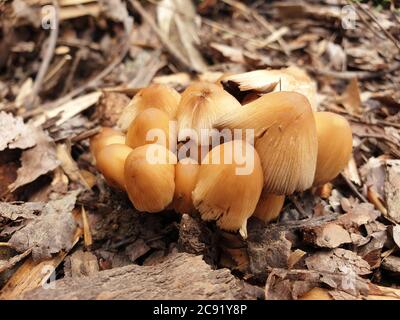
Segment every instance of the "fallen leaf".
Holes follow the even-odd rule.
[[[15,117],[11,114],[6,113],[2,111],[0,114],[0,151],[1,151],[7,148],[13,149],[17,148],[22,149],[26,149],[34,146],[36,143],[34,135],[32,135],[33,128],[29,125],[24,124],[23,120],[19,117]]]
[[[85,252],[81,250],[77,250],[70,256],[66,258],[64,270],[65,270],[67,275],[73,277],[77,277],[90,276],[95,274],[99,271],[99,267],[98,263],[97,258],[93,253],[87,251]]]
[[[330,248],[336,248],[344,244],[352,242],[349,232],[341,226],[337,224],[332,222],[324,225],[311,228],[304,228],[303,233],[304,241],[315,245],[319,247]]]
[[[72,213],[79,191],[74,191],[61,198],[48,202],[43,209],[41,214],[32,222],[14,234],[9,241],[9,244],[19,252],[23,252],[32,248],[32,256],[34,260],[39,260],[51,257],[53,253],[57,253],[63,250],[68,250],[72,247],[77,226]]]
[[[364,183],[367,187],[371,187],[374,191],[378,193],[381,199],[385,198],[384,197],[385,170],[385,160],[381,158],[370,157],[364,165],[360,167],[360,171],[361,177]]]
[[[0,224],[2,219],[14,221],[18,219],[35,219],[38,213],[43,209],[44,205],[43,203],[28,202],[18,205],[5,202],[0,202]]]
[[[385,188],[385,199],[387,204],[388,216],[392,219],[397,223],[400,223],[400,164],[400,160],[387,160],[385,169],[386,173],[386,177],[384,186]]]
[[[369,281],[362,278],[356,274],[350,279],[353,280],[349,283],[348,274],[334,273],[324,272],[312,270],[301,270],[297,269],[293,270],[277,269],[272,269],[266,282],[265,293],[265,300],[295,300],[302,296],[314,288],[319,287],[328,287],[332,289],[343,291],[352,296],[353,299],[368,295],[369,290]]]
[[[348,111],[352,114],[361,114],[362,112],[362,104],[360,94],[359,84],[357,78],[354,78],[350,80],[350,81],[344,92],[340,98],[340,100],[343,105],[346,109]]]
[[[394,256],[389,256],[385,258],[382,263],[382,267],[387,270],[398,274],[399,276],[400,274],[400,257]]]
[[[191,1],[183,0],[161,0],[157,6],[157,21],[162,31],[176,47],[180,50],[183,55],[193,67],[194,70],[200,71],[204,71],[207,69],[206,64],[200,52],[196,46],[200,44],[200,40],[198,35],[199,23],[199,19],[196,13],[195,7]],[[178,13],[184,11],[184,15]]]
[[[347,274],[352,272],[359,275],[365,275],[371,273],[370,267],[367,261],[363,260],[362,258],[352,251],[346,250],[341,248],[337,248],[333,250],[328,252],[318,252],[305,259],[305,262],[309,270],[314,270],[318,271],[336,273],[340,273]]]
[[[58,167],[60,163],[57,158],[55,145],[51,138],[49,138],[47,134],[40,129],[36,129],[32,134],[34,136],[37,143],[34,148],[24,151],[21,158],[21,166],[17,172],[18,175],[16,180],[9,187],[10,191],[14,191],[18,188],[34,181],[40,176],[54,170],[54,169]]]

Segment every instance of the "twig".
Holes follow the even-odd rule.
[[[367,20],[358,10],[355,10],[358,16],[369,30],[376,36],[379,38],[384,39],[384,37],[380,34],[378,32]],[[352,3],[348,0],[347,2],[350,4]]]
[[[97,86],[101,79],[102,79],[106,76],[120,64],[129,50],[130,45],[129,42],[129,35],[127,35],[124,41],[123,39],[124,44],[120,54],[102,71],[93,78],[86,83],[73,90],[66,95],[60,98],[55,101],[43,105],[43,109],[49,109],[54,108],[63,104],[74,98],[76,96],[88,89]]]
[[[57,0],[53,0],[52,3],[54,8],[54,12],[53,21],[51,21],[52,25],[48,43],[48,46],[39,69],[30,95],[25,102],[26,109],[31,109],[33,106],[41,88],[43,81],[49,67],[51,61],[53,57],[55,48],[57,42],[59,27],[59,8]]]
[[[101,127],[99,126],[88,130],[85,130],[71,138],[71,142],[74,143],[84,140],[100,132],[101,131]]]
[[[157,35],[165,47],[170,53],[177,61],[180,65],[190,72],[201,72],[201,70],[198,70],[193,66],[190,63],[180,52],[171,42],[168,38],[158,27],[152,17],[148,14],[139,1],[135,0],[130,0],[130,2],[134,8],[142,17],[149,25],[151,28]]]
[[[238,1],[234,0],[221,0],[225,3],[241,11],[246,14],[248,20],[252,17],[263,27],[271,34],[269,38],[272,43],[276,40],[281,47],[286,56],[290,56],[290,51],[287,44],[283,39],[281,32],[283,31],[276,30],[274,26],[269,23],[264,17],[259,14],[256,10],[248,8],[248,7]],[[271,42],[265,41],[264,46],[266,46]]]
[[[361,4],[357,2],[352,2],[355,3],[358,8],[359,8],[374,21],[388,38],[393,42],[396,47],[400,50],[400,46],[399,42],[395,39],[393,35],[389,32],[382,26],[377,18],[370,12],[364,8]]]
[[[311,67],[308,67],[307,70],[313,73],[318,75],[329,76],[345,80],[350,80],[355,77],[361,80],[366,80],[378,78],[386,75],[399,69],[400,69],[400,63],[393,63],[392,66],[385,70],[377,71],[373,72],[367,71],[345,71],[341,72],[329,70],[322,70]]]
[[[62,95],[65,95],[70,90],[72,83],[72,81],[78,66],[83,54],[82,53],[82,49],[79,49],[74,59],[70,68],[69,69],[68,75],[67,75],[62,93]]]
[[[238,38],[240,38],[246,40],[251,44],[258,47],[265,47],[262,40],[254,38],[249,38],[248,35],[249,34],[241,33],[229,27],[217,22],[213,20],[202,17],[202,19],[201,20],[203,24],[216,29],[222,31]],[[147,0],[150,4],[161,6],[166,9],[170,10],[175,13],[176,13],[185,17],[189,17],[189,15],[185,13],[170,6],[159,3],[154,0]]]
[[[357,189],[351,180],[350,180],[342,173],[340,173],[340,175],[345,181],[350,188],[360,200],[366,203],[368,203],[368,201]]]

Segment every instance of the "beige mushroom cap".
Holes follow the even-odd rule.
[[[135,119],[132,122],[128,129],[126,137],[126,144],[131,147],[134,148],[147,144],[156,143],[169,148],[170,142],[175,144],[176,138],[175,128],[170,121],[170,119],[165,111],[155,108],[148,108],[139,113]]]
[[[260,157],[264,174],[264,187],[267,192],[277,194],[290,194],[296,191],[304,191],[313,185],[317,156],[317,140],[315,120],[309,103],[306,97],[296,92],[274,92],[269,93],[246,105],[222,117],[216,122],[215,127],[219,129],[227,128],[232,129],[254,129],[255,147]]]
[[[96,157],[97,159],[98,152],[106,146],[112,144],[125,144],[125,137],[123,133],[117,130],[107,127],[102,127],[100,132],[92,137],[90,139],[90,150],[95,159]]]
[[[186,141],[185,130],[189,128],[194,129],[198,137],[200,137],[201,129],[212,129],[214,123],[218,118],[235,109],[241,107],[240,103],[220,86],[213,83],[203,82],[197,82],[189,86],[182,94],[180,103],[178,107],[177,115],[178,127],[178,141]],[[200,144],[198,139],[196,142]]]
[[[148,144],[134,149],[129,155],[125,162],[125,166],[124,173],[126,188],[129,198],[136,209],[143,212],[158,212],[163,210],[172,202],[175,188],[175,169],[176,159],[175,155],[163,146],[156,144]]]
[[[101,149],[98,153],[96,160],[96,166],[103,175],[108,184],[112,186],[120,189],[125,191],[124,167],[125,161],[128,156],[132,151],[132,149],[124,144],[110,144]]]
[[[173,203],[173,207],[175,211],[182,214],[187,213],[193,213],[195,210],[192,199],[192,193],[195,187],[197,181],[197,177],[199,172],[200,166],[196,161],[190,158],[186,158],[179,161],[175,168],[175,191]]]
[[[223,230],[232,231],[239,230],[244,238],[247,234],[246,227],[247,219],[251,216],[255,209],[262,190],[263,181],[261,163],[258,155],[255,149],[249,144],[241,140],[233,140],[217,146],[212,149],[204,159],[200,167],[196,186],[192,194],[192,197],[195,208],[199,211],[203,220],[216,220],[217,225]],[[241,154],[241,160],[237,157]]]
[[[318,153],[316,171],[314,181],[314,185],[321,185],[330,181],[336,177],[345,167],[351,158],[352,148],[352,131],[349,122],[343,116],[329,112],[316,112],[314,115],[316,124],[318,140]]]
[[[118,126],[124,131],[126,131],[131,123],[139,113],[148,108],[157,108],[167,113],[170,119],[175,119],[177,109],[180,99],[180,94],[174,89],[168,86],[161,84],[153,84],[140,90],[133,98],[123,111],[118,122]]]

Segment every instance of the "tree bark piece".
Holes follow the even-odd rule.
[[[178,253],[170,256],[166,261],[154,266],[142,266],[134,265],[102,271],[95,275],[87,277],[63,279],[55,282],[55,288],[51,290],[46,290],[39,288],[24,294],[24,299],[58,300],[63,299],[126,299],[255,299],[254,294],[245,289],[245,285],[233,276],[228,269],[213,270],[203,261],[201,256],[196,256],[185,253]]]

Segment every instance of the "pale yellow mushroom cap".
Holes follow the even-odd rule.
[[[235,231],[239,230],[243,237],[247,236],[246,227],[247,219],[251,216],[255,209],[262,190],[263,181],[261,163],[258,155],[255,149],[249,144],[241,140],[234,140],[215,147],[206,155],[201,165],[197,180],[196,186],[192,194],[192,197],[195,208],[199,211],[203,220],[216,220],[217,225],[224,230],[231,231]]]
[[[232,129],[254,129],[255,147],[260,157],[264,174],[264,187],[266,192],[277,194],[290,194],[296,191],[302,191],[311,187],[314,179],[316,165],[318,144],[314,116],[307,98],[301,94],[294,92],[275,92],[266,94],[254,101],[222,117],[216,122],[215,127],[219,129],[227,128]]]
[[[118,125],[123,131],[127,130],[131,123],[137,116],[139,113],[148,108],[157,108],[167,113],[170,119],[175,119],[177,109],[180,99],[180,94],[174,89],[168,86],[161,84],[153,84],[140,90],[133,98],[123,111],[118,121]]]
[[[343,116],[329,112],[316,112],[314,115],[316,124],[318,140],[318,154],[316,171],[314,181],[314,185],[321,185],[330,181],[336,177],[345,167],[351,158],[352,148],[352,131],[349,123]]]
[[[163,210],[172,202],[175,188],[175,169],[176,159],[175,155],[163,146],[156,144],[148,144],[132,150],[125,162],[124,174],[127,193],[132,203],[137,210],[144,212],[158,212]]]
[[[171,147],[174,148],[176,141],[176,129],[173,123],[165,112],[156,108],[148,108],[141,112],[132,122],[128,129],[126,137],[126,144],[131,147],[134,148],[147,144],[156,143],[164,146],[170,149],[170,142],[172,143]]]
[[[96,160],[96,166],[103,175],[108,184],[112,186],[120,189],[125,190],[124,168],[125,160],[133,149],[123,144],[110,144],[101,149],[98,153]]]
[[[222,89],[222,87],[213,83],[203,82],[198,82],[189,86],[182,94],[180,103],[178,107],[177,115],[178,127],[178,141],[184,141],[188,138],[185,134],[185,129],[194,129],[197,134],[199,138],[202,132],[201,129],[212,129],[214,123],[218,118],[231,111],[241,107],[240,103],[231,95]],[[200,144],[200,138],[195,142]]]
[[[125,142],[125,137],[123,133],[117,130],[107,127],[102,127],[100,132],[92,137],[90,139],[90,150],[95,159],[96,158],[98,154],[101,149],[102,149],[106,146],[112,144],[124,144]]]
[[[195,210],[192,199],[192,192],[194,189],[197,181],[197,177],[199,172],[200,166],[196,161],[190,158],[186,158],[179,161],[175,168],[175,192],[174,196],[173,205],[174,210],[182,214],[187,213],[193,213]]]

